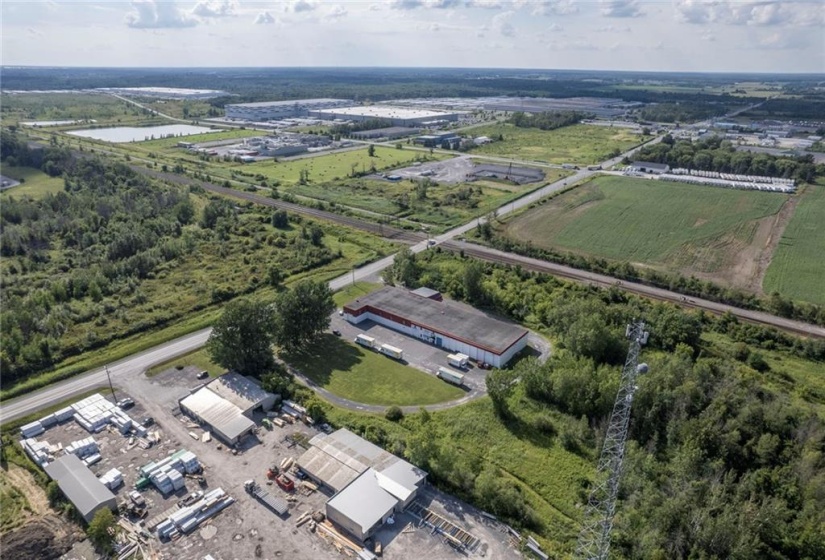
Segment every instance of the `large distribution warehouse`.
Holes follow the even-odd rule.
[[[276,401],[276,395],[265,391],[253,381],[236,373],[227,373],[217,378],[179,401],[181,410],[208,426],[216,436],[227,444],[234,445],[255,429],[256,425],[251,419],[254,412],[271,410]]]
[[[359,106],[341,107],[330,109],[314,109],[309,111],[309,115],[318,118],[328,120],[340,119],[354,121],[383,120],[390,122],[394,126],[403,126],[401,127],[441,124],[458,120],[464,112],[448,112],[379,105],[371,105],[369,106]]]
[[[307,475],[336,492],[326,505],[326,514],[329,519],[363,542],[375,533],[394,513],[402,510],[413,501],[427,477],[426,472],[345,429],[340,429],[331,434],[318,434],[309,441],[311,446],[298,460],[298,465]]]
[[[453,302],[441,301],[399,288],[387,287],[362,297],[344,306],[343,310],[345,319],[354,325],[369,320],[451,351],[463,353],[473,359],[490,364],[495,367],[504,367],[527,343],[528,331],[516,325],[490,316],[471,307]]]
[[[326,98],[278,101],[235,104],[229,104],[225,106],[225,118],[249,121],[265,121],[304,116],[308,115],[310,110],[335,108],[349,105],[353,102],[349,100]]]

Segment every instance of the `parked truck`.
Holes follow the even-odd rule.
[[[254,480],[250,479],[245,482],[244,485],[245,490],[277,514],[283,516],[288,512],[288,503],[282,498],[274,496],[255,482]]]
[[[448,361],[449,365],[459,368],[465,368],[469,361],[469,356],[459,353],[451,354],[447,356]]]
[[[376,343],[375,338],[363,334],[359,334],[355,337],[354,342],[362,346],[369,348],[374,348]]]
[[[454,384],[458,386],[462,386],[464,379],[464,375],[448,368],[444,367],[440,367],[437,372],[437,376],[446,382]]]
[[[403,350],[400,349],[387,344],[384,344],[379,348],[379,352],[387,356],[397,360],[403,360]]]

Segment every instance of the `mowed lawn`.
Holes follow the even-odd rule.
[[[535,128],[520,128],[510,124],[497,124],[471,129],[474,136],[504,137],[504,141],[498,141],[473,149],[472,153],[499,156],[530,161],[538,161],[558,164],[569,163],[584,165],[599,163],[607,159],[614,150],[624,151],[651,138],[651,136],[643,136],[627,129],[588,125],[573,125],[550,131],[545,131]]]
[[[206,348],[201,349],[188,353],[173,359],[151,367],[146,373],[150,377],[171,368],[177,368],[181,369],[188,366],[194,366],[203,371],[208,371],[211,377],[217,377],[226,371],[226,368],[216,364],[212,361]]]
[[[367,148],[302,158],[286,162],[259,162],[246,165],[242,168],[245,172],[264,175],[268,179],[274,179],[286,184],[298,184],[302,169],[308,172],[308,182],[313,184],[322,183],[336,179],[342,179],[352,175],[353,171],[360,172],[367,172],[374,167],[378,171],[402,166],[426,158],[433,160],[445,159],[450,156],[435,154],[431,156],[423,152],[376,146],[374,158],[369,156]]]
[[[825,185],[817,184],[807,188],[781,238],[763,282],[763,290],[767,293],[778,292],[784,296],[825,306]]]
[[[61,177],[51,177],[45,173],[37,169],[26,167],[14,167],[3,165],[1,171],[3,176],[11,178],[19,181],[24,180],[20,185],[2,191],[3,196],[15,196],[17,197],[28,196],[34,199],[39,199],[44,197],[48,194],[54,194],[63,190],[64,182]]]
[[[375,405],[420,405],[433,404],[458,399],[466,394],[462,389],[448,384],[435,377],[402,364],[374,351],[361,347],[327,333],[306,352],[282,356],[285,361],[293,366],[319,386],[338,396],[358,402]]]
[[[756,220],[776,214],[788,196],[776,193],[734,190],[624,177],[602,176],[557,197],[519,216],[506,226],[506,234],[515,239],[532,242],[535,246],[558,249],[623,261],[654,264],[668,264],[711,272],[729,264],[730,256],[725,251],[737,251],[747,245],[755,230]]]

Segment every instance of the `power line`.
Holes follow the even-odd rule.
[[[580,560],[607,560],[610,544],[610,534],[612,529],[620,478],[622,470],[633,397],[637,387],[636,382],[637,376],[647,372],[648,368],[646,364],[637,364],[641,348],[647,341],[649,333],[644,330],[645,324],[640,321],[627,325],[626,336],[630,341],[629,348],[622,374],[621,383],[613,408],[598,465],[595,481],[585,510],[583,526],[578,538],[575,557]]]

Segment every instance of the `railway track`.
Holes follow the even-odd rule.
[[[615,287],[647,298],[678,305],[685,308],[698,309],[718,315],[728,312],[745,322],[772,327],[794,334],[810,337],[825,339],[825,328],[776,316],[763,312],[744,309],[725,304],[688,296],[662,289],[638,283],[618,280],[612,277],[581,270],[550,262],[508,253],[470,243],[454,241],[445,241],[439,246],[453,252],[461,252],[484,261],[521,267],[528,270],[550,274],[557,277],[604,288]]]
[[[267,197],[260,195],[221,186],[172,173],[155,171],[144,167],[135,165],[130,167],[135,171],[152,177],[185,185],[201,187],[208,191],[218,194],[248,201],[266,206],[285,210],[302,215],[328,221],[377,235],[384,238],[409,244],[415,244],[427,239],[423,234],[406,230],[392,226],[368,221],[356,218]]]

